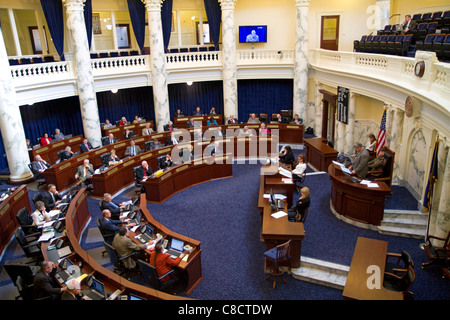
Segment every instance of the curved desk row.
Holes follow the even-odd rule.
[[[0,252],[3,252],[3,250],[19,225],[16,216],[17,212],[22,208],[26,207],[28,211],[31,215],[31,210],[27,187],[26,185],[22,185],[19,187],[4,200],[0,204]]]
[[[174,296],[151,288],[146,286],[137,284],[126,279],[102,266],[81,247],[80,242],[83,230],[91,218],[89,212],[87,201],[87,195],[84,188],[79,190],[69,205],[65,219],[65,227],[67,239],[70,244],[72,254],[67,257],[74,265],[81,265],[81,272],[85,274],[92,274],[105,285],[106,290],[110,295],[118,289],[121,295],[134,294],[145,299],[173,300],[188,299],[188,298]],[[145,193],[140,196],[140,204],[139,208],[143,222],[151,225],[155,228],[155,232],[159,233],[166,239],[176,238],[183,241],[194,248],[188,255],[187,261],[181,261],[177,267],[183,272],[185,272],[188,280],[185,294],[188,295],[203,278],[201,268],[201,250],[199,241],[181,235],[170,230],[162,225],[152,217],[146,207]],[[45,243],[42,247],[45,259],[47,257],[47,250],[49,243]],[[134,237],[139,231],[136,233],[130,233],[130,238],[137,241]],[[145,250],[146,255],[150,254],[150,250]],[[148,263],[148,256],[146,260]]]
[[[111,132],[117,139],[122,140],[124,139],[124,133],[127,129],[133,132],[135,136],[141,136],[142,130],[143,129],[145,128],[147,124],[150,124],[150,129],[151,127],[154,131],[153,120],[149,120],[151,121],[141,122],[136,124],[132,124],[121,126],[113,126],[115,127],[105,129],[104,127],[101,128],[101,132],[103,137],[108,136]]]
[[[207,125],[207,121],[212,117],[220,126],[223,122],[223,116],[220,114],[213,114],[215,115],[191,116],[174,117],[173,125],[177,128],[187,128],[187,124],[190,118],[192,118],[196,122],[201,122],[203,127]]]
[[[58,159],[58,152],[64,150],[69,145],[74,153],[79,151],[79,146],[83,140],[83,135],[78,135],[73,137],[65,139],[60,141],[56,141],[44,146],[35,149],[29,150],[29,156],[31,161],[34,161],[36,155],[40,154],[43,159],[50,163],[55,163]]]

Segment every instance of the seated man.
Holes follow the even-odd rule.
[[[213,156],[220,154],[224,153],[223,152],[222,148],[219,142],[220,141],[215,141],[214,144],[213,148],[211,150],[210,155]]]
[[[210,117],[207,122],[207,126],[218,125],[217,121],[212,117]]]
[[[83,188],[87,186],[87,183],[90,183],[89,179],[94,173],[93,165],[89,163],[89,159],[84,159],[83,164],[77,167],[77,172],[75,175],[75,179],[80,183]]]
[[[248,123],[260,123],[259,119],[256,117],[255,113],[252,113],[247,122]]]
[[[126,129],[123,134],[124,134],[124,139],[130,139],[134,137],[134,134],[132,130]]]
[[[115,220],[119,220],[120,214],[123,210],[125,208],[125,204],[118,204],[113,202],[111,194],[107,193],[105,193],[103,197],[103,200],[101,201],[100,208],[102,211],[106,209],[110,211],[111,215],[111,217]]]
[[[50,164],[44,160],[42,159],[40,155],[36,155],[35,157],[35,161],[32,162],[32,168],[33,172],[37,173],[41,173],[51,166],[50,165]]]
[[[64,134],[61,133],[60,130],[61,129],[55,129],[55,132],[54,139],[57,141],[63,140],[65,137],[64,138]]]
[[[127,147],[125,152],[125,156],[130,157],[137,155],[141,153],[141,150],[139,146],[137,145],[135,145],[135,141],[134,140],[130,140],[130,146]]]
[[[297,114],[295,114],[293,119],[292,119],[291,123],[296,124],[302,124],[302,121]]]
[[[147,162],[146,160],[142,161],[141,165],[136,171],[136,179],[139,183],[140,182],[145,178],[147,178],[151,176],[152,175],[152,171],[150,167]]]
[[[33,281],[34,299],[39,299],[51,296],[51,300],[59,300],[63,292],[67,290],[66,286],[61,287],[60,285],[53,280],[56,273],[57,269],[55,265],[52,261],[43,261],[41,264],[40,269],[35,275]]]
[[[142,129],[142,136],[144,136],[149,135],[153,133],[153,129],[150,127],[150,123],[147,123],[145,127],[145,128]]]
[[[111,132],[108,136],[108,141],[107,139],[108,143],[106,144],[113,144],[119,141],[118,140],[115,136],[114,138],[114,136]]]
[[[53,184],[49,184],[48,187],[48,191],[43,194],[42,201],[44,202],[46,210],[49,211],[51,210],[57,205],[61,202],[62,198],[57,190],[55,185]]]
[[[198,140],[202,140],[203,136],[202,129],[200,128],[196,128],[198,129],[195,129],[193,136],[194,141]]]
[[[102,212],[102,218],[99,220],[100,226],[105,233],[118,233],[120,227],[118,227],[124,223],[127,223],[126,227],[135,226],[135,223],[128,223],[130,220],[129,218],[122,220],[124,221],[111,219],[111,213],[108,209],[104,209]]]
[[[196,109],[193,114],[195,116],[202,116],[202,114],[200,108],[201,107],[196,107]]]
[[[92,145],[91,144],[86,137],[85,139],[84,137],[83,142],[79,147],[80,147],[80,152],[82,153],[87,152],[93,149]]]
[[[192,117],[190,117],[187,123],[187,128],[192,128],[196,126],[196,123]]]
[[[236,117],[235,119],[233,115],[230,115],[229,119],[227,123],[229,124],[233,124],[238,123],[238,119]]]
[[[139,244],[139,245],[132,241],[129,237],[129,232],[127,227],[121,226],[118,231],[113,240],[112,245],[116,251],[119,257],[123,257],[131,254],[136,251],[144,250],[148,245],[152,244],[152,240],[147,244]],[[136,267],[136,262],[132,256],[122,260],[124,265],[126,269],[132,269]]]
[[[175,135],[173,131],[170,133],[170,137],[167,138],[167,145],[175,145],[179,143],[177,137],[176,139]]]
[[[248,128],[248,126],[244,126],[244,128],[242,129],[240,129],[240,131],[239,135],[246,136],[253,136],[253,134]]]
[[[160,140],[155,139],[151,145],[150,150],[154,150],[162,147],[162,144],[158,141]]]
[[[209,114],[217,114],[215,110],[215,107],[211,107]]]
[[[165,169],[173,165],[173,164],[170,154],[166,154],[164,159],[159,163],[160,169]]]
[[[285,123],[284,119],[281,117],[281,114],[277,114],[276,117],[276,122],[280,124],[281,123]]]
[[[179,109],[177,109],[174,117],[184,117],[184,113]]]

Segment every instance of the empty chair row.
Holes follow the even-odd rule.
[[[119,51],[103,52],[95,53],[95,52],[90,54],[91,58],[91,59],[102,58],[114,57],[125,56],[132,56],[139,55],[139,51],[137,50],[132,50],[130,51],[123,51],[117,52]]]
[[[430,22],[434,21],[438,23],[440,27],[443,26],[450,26],[450,10],[446,10],[448,11],[441,11],[422,13],[424,14],[420,13],[415,14],[412,16],[412,20],[414,20],[418,23],[425,22]]]
[[[168,53],[178,53],[195,52],[201,52],[210,51],[214,51],[216,50],[214,46],[209,46],[207,47],[200,47],[182,48],[174,48],[168,49]]]
[[[416,43],[416,50],[426,51],[430,51],[435,52],[438,59],[446,61],[450,60],[450,34],[428,34],[424,40],[418,41]]]
[[[9,59],[9,64],[12,65],[19,65],[35,63],[40,63],[53,62],[55,61],[53,56],[52,55],[41,57],[22,58],[14,59],[15,58]]]
[[[361,40],[354,40],[354,51],[359,52],[377,53],[399,55],[406,56],[410,48],[413,36],[410,34],[405,35],[376,35],[362,36]]]

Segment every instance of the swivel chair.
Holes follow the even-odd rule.
[[[280,276],[283,282],[287,284],[287,281],[283,277],[284,271],[279,266],[283,264],[287,264],[290,271],[290,259],[291,257],[290,252],[291,244],[291,240],[288,241],[273,248],[265,252],[264,254],[266,261],[266,266],[268,261],[272,263],[269,270],[269,274],[266,278],[267,281],[272,276],[274,277],[273,288],[275,288],[276,282],[276,278]]]

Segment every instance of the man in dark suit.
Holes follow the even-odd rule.
[[[53,184],[49,184],[48,187],[48,191],[43,195],[42,200],[44,203],[47,212],[51,210],[57,205],[61,202],[62,198],[57,190],[55,185]]]
[[[108,209],[104,209],[102,212],[102,218],[99,220],[100,226],[103,231],[104,232],[108,234],[112,233],[116,233],[118,232],[121,225],[122,225],[122,221],[121,220],[111,219],[111,213]]]
[[[233,124],[238,123],[238,119],[236,117],[235,119],[233,115],[230,115],[228,122],[228,124]]]
[[[361,143],[358,142],[354,144],[354,148],[356,153],[356,156],[353,162],[353,165],[350,166],[349,169],[350,170],[352,175],[356,175],[361,179],[365,179],[368,173],[368,164],[370,156],[368,150],[364,148],[363,147]]]
[[[67,290],[67,287],[62,287],[58,284],[53,281],[53,277],[56,272],[56,267],[52,261],[42,261],[40,270],[35,274],[33,281],[34,299],[39,299],[44,298],[50,296],[52,300],[59,300],[63,292]]]
[[[407,33],[411,30],[413,30],[417,28],[417,24],[415,20],[411,20],[411,15],[407,15],[405,16],[405,20],[402,24],[402,28],[405,33]]]
[[[136,173],[136,180],[139,182],[143,180],[144,178],[148,178],[151,174],[152,176],[152,171],[150,167],[147,162],[146,160],[142,161],[141,166],[137,168]]]
[[[91,144],[86,137],[85,139],[84,137],[83,143],[79,145],[81,153],[87,152],[93,149],[92,145]]]
[[[73,157],[74,153],[71,151],[71,147],[70,146],[66,146],[66,147],[62,153],[60,159],[62,161],[67,160]]]
[[[33,172],[38,173],[40,173],[44,171],[51,166],[50,165],[50,164],[44,160],[42,159],[40,155],[36,155],[35,157],[35,161],[32,162],[32,168]]]
[[[118,140],[115,136],[114,138],[114,136],[111,132],[108,136],[107,144],[113,144],[119,141]]]
[[[171,132],[169,137],[167,139],[167,145],[175,145],[179,143],[178,139],[175,136],[174,132]]]
[[[110,211],[112,219],[119,220],[120,214],[126,206],[123,204],[118,204],[112,201],[112,197],[110,193],[105,193],[102,202],[101,200],[100,208],[102,211],[106,209]]]
[[[174,117],[184,117],[184,113],[179,109],[177,109],[177,110]]]
[[[196,107],[196,109],[193,114],[195,116],[201,116],[202,114],[200,108],[201,107]]]
[[[215,156],[217,154],[222,154],[223,152],[222,147],[220,145],[219,141],[215,141],[210,153],[211,156]]]
[[[160,164],[159,162],[160,169],[164,169],[169,167],[172,166],[173,163],[170,155],[166,153],[165,158],[161,159]]]

